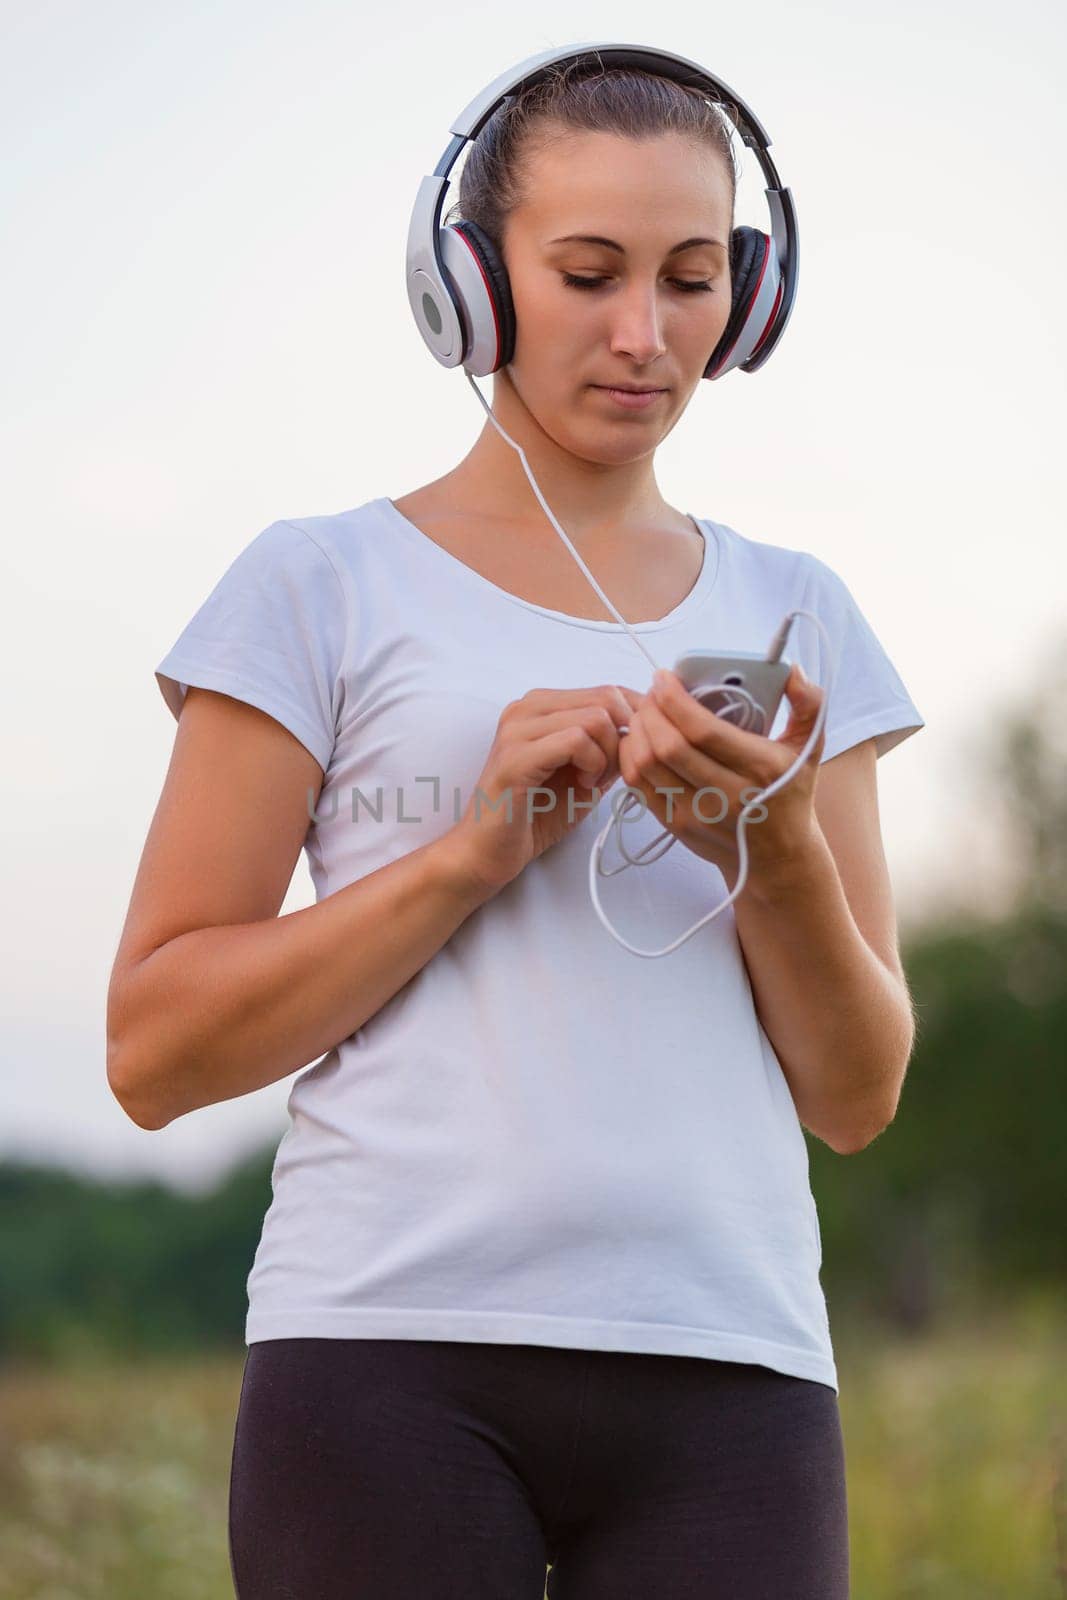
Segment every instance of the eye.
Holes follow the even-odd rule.
[[[595,278],[579,277],[566,272],[562,274],[564,283],[569,286],[588,289],[595,289],[607,281],[604,277]],[[711,292],[713,288],[711,281],[689,282],[682,280],[673,279],[671,280],[682,292]]]

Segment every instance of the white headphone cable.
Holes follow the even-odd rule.
[[[644,796],[628,787],[621,808],[611,803],[612,816],[594,842],[590,855],[589,884],[591,899],[601,923],[620,945],[639,957],[656,958],[673,952],[736,899],[747,881],[748,853],[745,835],[750,812],[791,781],[810,756],[824,725],[834,676],[830,668],[828,685],[806,744],[790,768],[745,804],[737,818],[739,873],[735,887],[723,901],[662,950],[642,950],[629,943],[613,928],[600,903],[597,876],[611,877],[631,866],[648,866],[679,840],[666,828],[633,857],[622,843],[622,824],[635,804],[648,807]],[[659,666],[631,626],[608,598],[548,506],[531,471],[523,448],[506,433],[469,372],[463,372],[496,430],[518,454],[527,477],[543,510],[602,600],[619,621],[656,671]],[[742,687],[728,684],[700,685],[699,695],[713,689],[742,698],[741,703],[728,701],[725,710],[739,716],[727,715],[724,720],[750,727],[757,713],[762,724],[762,711]],[[806,616],[816,624],[830,648],[832,642],[823,623],[813,612],[801,609],[789,612],[778,630],[765,659],[778,661],[795,617]],[[605,843],[613,828],[624,865],[606,871],[601,865]],[[670,841],[653,857],[648,852],[663,840]]]

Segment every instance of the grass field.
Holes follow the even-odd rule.
[[[929,1336],[893,1340],[835,1326],[848,1476],[853,1600],[1065,1600],[1067,1590],[1067,1316],[1059,1302],[1034,1299],[1022,1305],[986,1308],[980,1317]],[[232,1600],[226,1537],[229,1462],[244,1357],[185,1362],[134,1361],[57,1371],[24,1367],[0,1369],[0,1600]]]

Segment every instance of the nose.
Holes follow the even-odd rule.
[[[613,323],[611,347],[613,353],[630,356],[634,361],[644,364],[666,353],[655,287],[649,288],[635,282],[617,297],[613,311]]]

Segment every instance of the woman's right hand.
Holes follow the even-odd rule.
[[[528,863],[560,840],[593,812],[599,797],[619,779],[618,747],[630,717],[645,697],[637,691],[613,684],[571,690],[533,689],[503,708],[490,752],[462,819],[441,840],[476,885],[494,893],[519,875]]]

